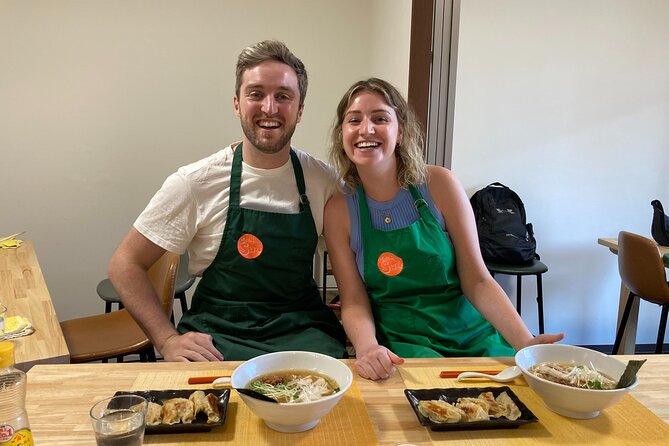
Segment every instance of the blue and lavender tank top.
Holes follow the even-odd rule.
[[[408,189],[402,188],[391,200],[380,202],[367,197],[367,202],[369,209],[373,228],[379,230],[392,230],[404,228],[415,222],[419,217],[419,213],[414,205],[414,201]],[[361,276],[364,277],[363,246],[361,237],[359,207],[358,203],[359,197],[357,192],[345,194],[348,206],[350,221],[350,245],[355,254],[357,266]],[[435,205],[426,184],[422,184],[417,187],[440,225],[445,232],[445,223],[443,217]]]

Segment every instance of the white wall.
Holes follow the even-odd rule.
[[[373,76],[383,78],[395,86],[404,96],[408,98],[408,82],[409,48],[411,33],[410,21],[412,8],[411,1],[382,0],[372,0],[373,12],[374,16],[370,23],[370,43],[371,47],[370,60],[370,71]],[[398,67],[407,67],[407,72],[403,71]]]
[[[669,21],[669,1],[633,0],[462,0],[458,59],[452,167],[470,194],[491,182],[498,180],[517,191],[524,201],[538,241],[538,252],[550,269],[544,281],[546,331],[566,331],[566,342],[578,344],[612,344],[615,334],[620,280],[615,256],[597,243],[597,237],[616,237],[619,230],[627,230],[650,236],[651,200],[658,198],[669,207]],[[655,343],[659,321],[659,307],[644,302],[641,306],[637,343]],[[529,278],[523,288],[523,316],[532,330],[537,331],[534,279]],[[516,295],[513,282],[501,280],[510,295]]]
[[[102,312],[103,304],[94,291],[97,283],[106,276],[106,265],[115,247],[167,175],[182,165],[201,158],[240,138],[238,119],[233,115],[234,64],[243,47],[268,38],[282,39],[307,65],[310,82],[304,117],[293,139],[294,145],[325,158],[327,136],[339,98],[353,81],[374,75],[388,78],[407,90],[410,0],[388,2],[349,0],[325,2],[307,0],[183,1],[147,1],[0,0],[0,236],[27,229],[24,238],[33,240],[60,320]],[[378,54],[391,51],[397,55],[380,64]],[[373,31],[384,30],[383,40]]]

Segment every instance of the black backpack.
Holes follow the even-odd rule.
[[[476,192],[470,200],[473,209],[477,227],[480,247],[484,260],[497,263],[512,264],[524,263],[540,257],[536,254],[536,242],[533,232],[532,224],[526,223],[526,214],[523,202],[515,192],[499,182],[495,182]]]
[[[653,216],[651,226],[651,234],[654,240],[661,246],[669,247],[669,217],[664,212],[663,206],[659,200],[653,200],[651,204],[653,208]]]

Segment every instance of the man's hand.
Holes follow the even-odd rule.
[[[404,359],[400,357],[385,347],[376,345],[369,350],[362,352],[358,352],[357,358],[354,364],[356,370],[361,377],[373,380],[386,379],[392,374],[396,372],[396,365],[400,365],[404,363]]]
[[[194,362],[223,361],[224,357],[214,346],[211,335],[195,332],[188,332],[181,335],[176,334],[168,337],[159,350],[163,356],[164,360],[170,362]]]

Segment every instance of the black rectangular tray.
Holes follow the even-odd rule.
[[[209,431],[213,428],[224,424],[227,416],[227,409],[230,396],[230,389],[183,389],[181,390],[158,390],[136,391],[119,391],[114,394],[119,395],[130,394],[142,396],[151,402],[161,403],[166,400],[173,398],[188,398],[195,390],[202,390],[205,394],[212,393],[218,397],[218,405],[220,416],[220,421],[215,423],[207,423],[207,416],[200,412],[192,423],[179,423],[170,425],[166,424],[152,425],[146,425],[145,434],[169,434],[193,432],[205,432]]]
[[[412,389],[405,389],[404,393],[409,401],[420,423],[434,431],[463,430],[498,429],[502,429],[517,428],[524,424],[538,422],[537,418],[511,390],[508,386],[496,387],[456,388]],[[444,400],[449,403],[455,404],[458,398],[467,397],[476,398],[480,393],[490,391],[496,397],[506,390],[508,395],[518,407],[521,412],[521,416],[515,420],[510,420],[504,417],[497,418],[486,421],[461,422],[449,423],[437,423],[422,415],[418,409],[418,402],[422,400]]]

